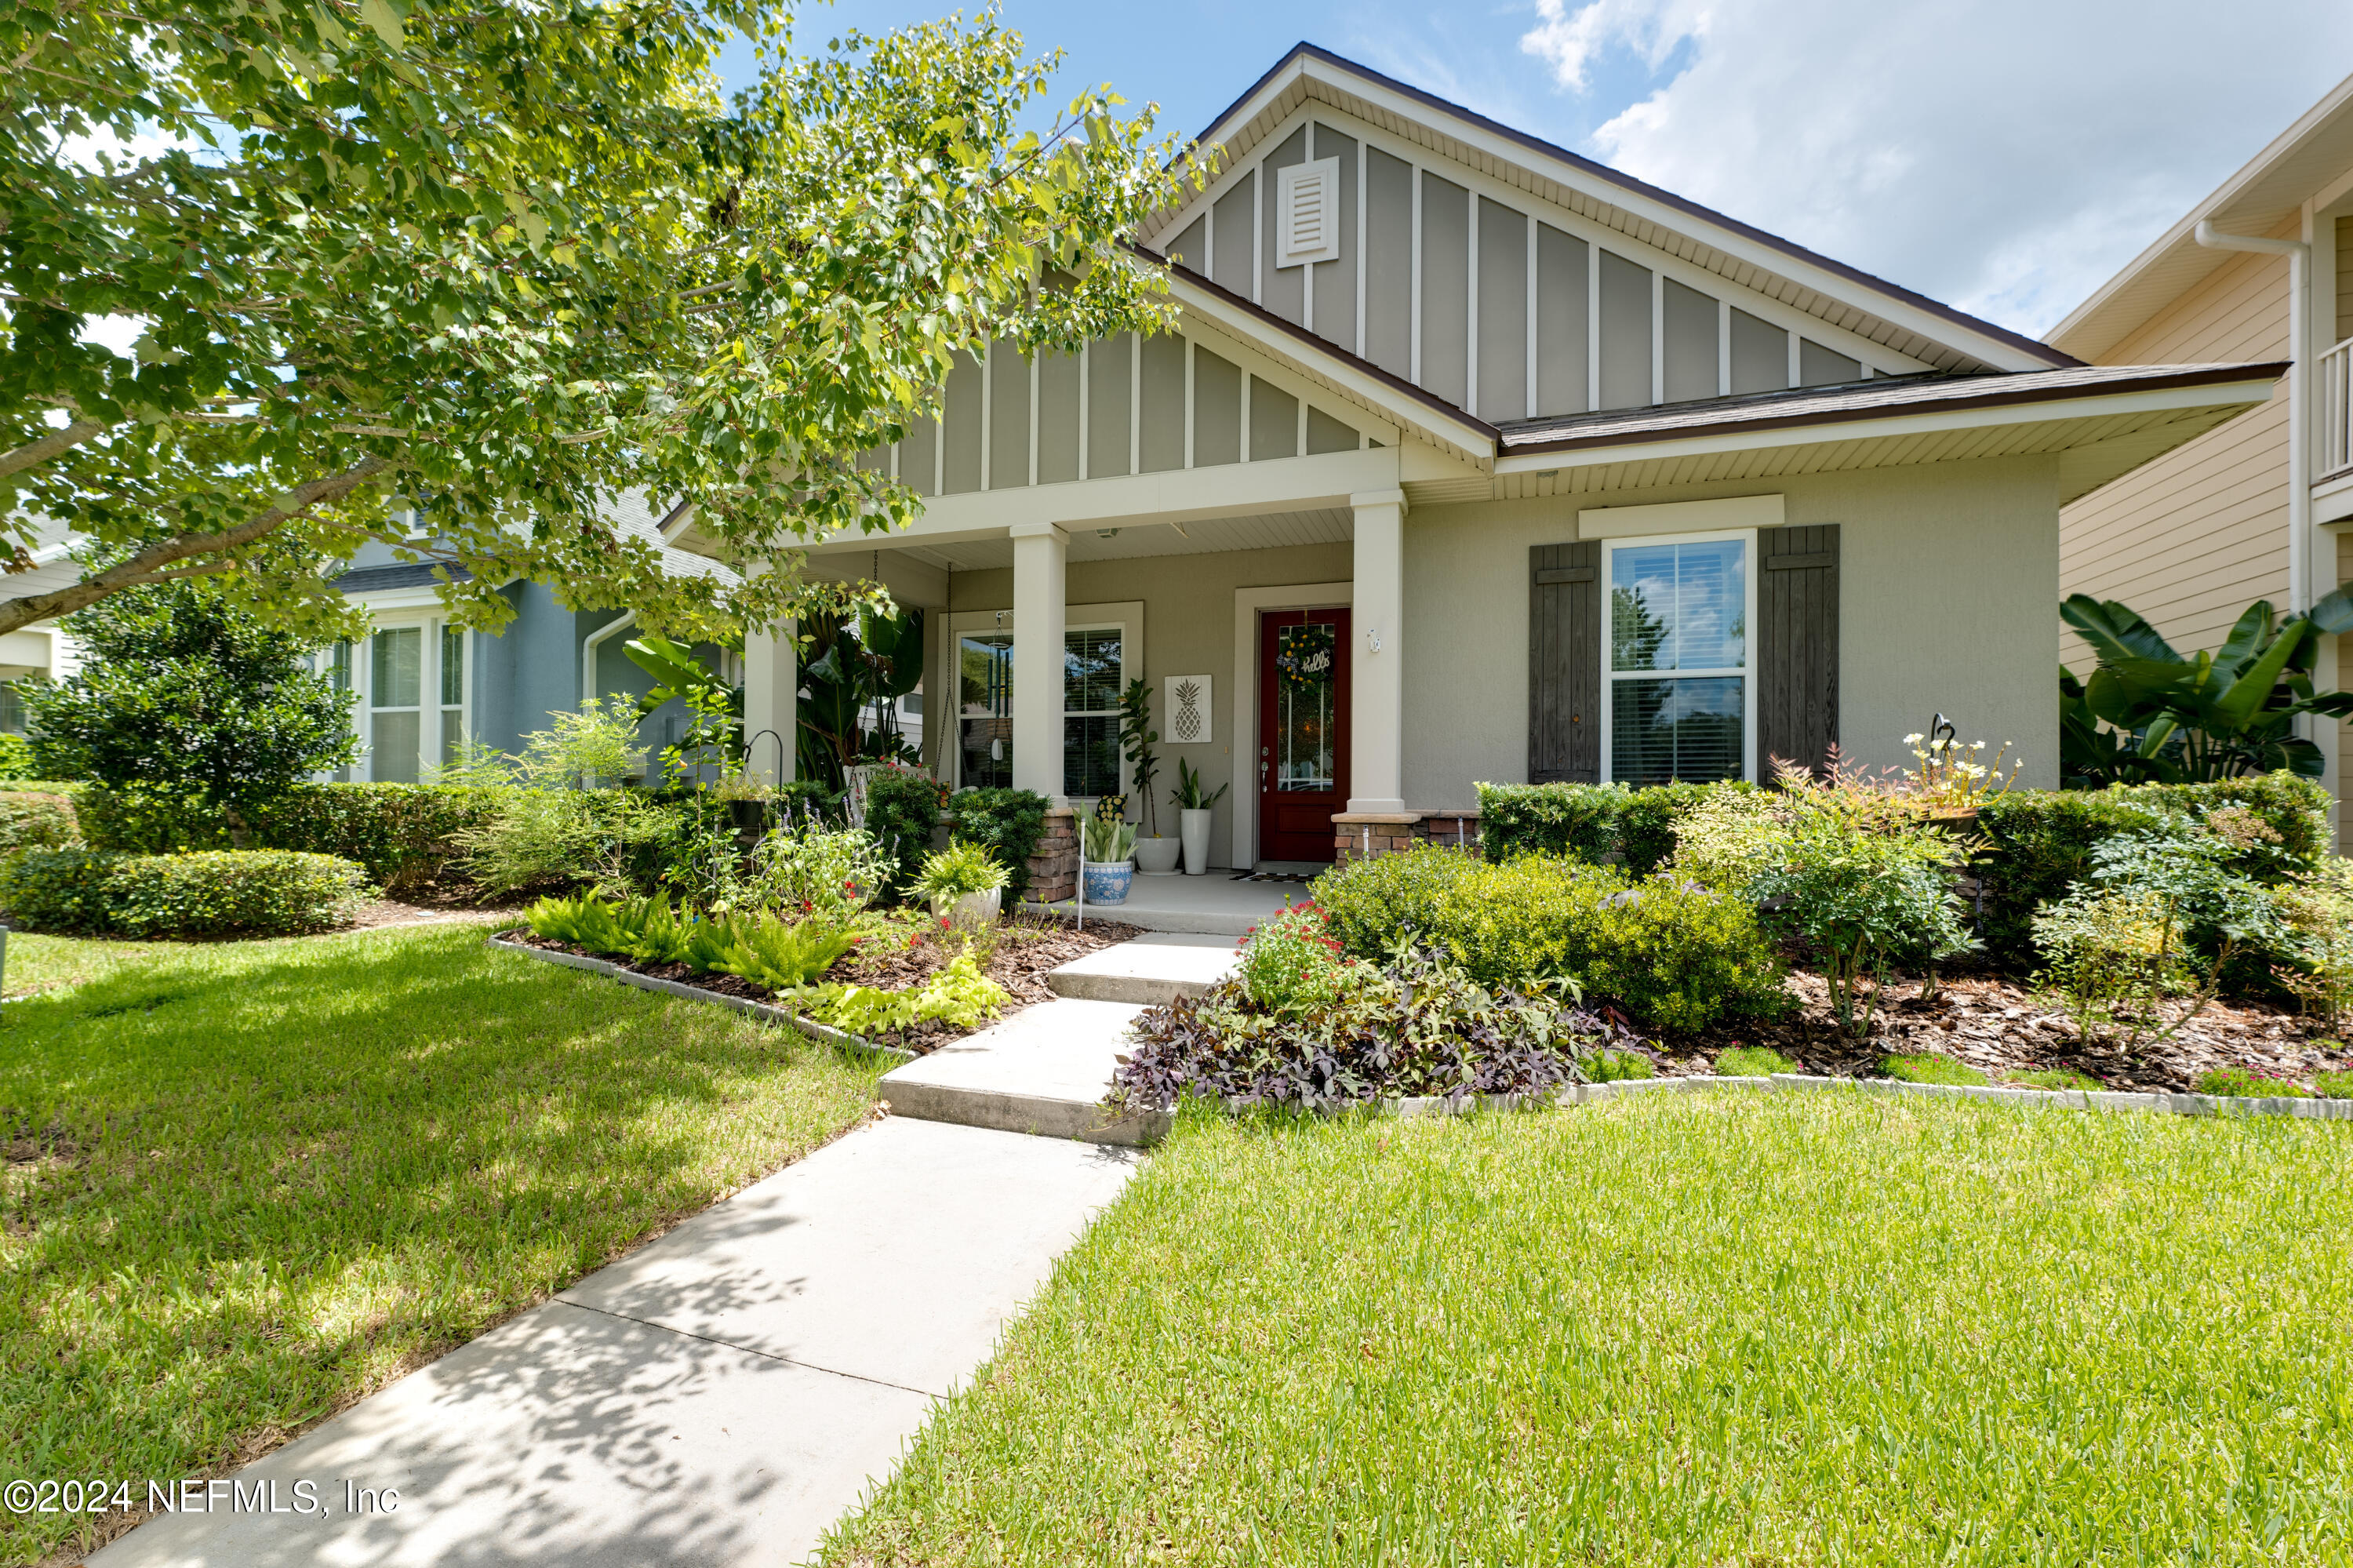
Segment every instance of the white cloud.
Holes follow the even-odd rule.
[[[1968,5],[1891,5],[1882,0],[1538,0],[1538,24],[1520,40],[1565,90],[1580,90],[1605,52],[1622,49],[1658,69],[1680,57],[1677,74],[1597,130],[1590,149],[1613,166],[1874,273],[2030,334],[2046,330],[2353,69],[2353,8],[2322,0],[2279,0],[2262,7],[2218,7],[2190,0],[1986,0]]]

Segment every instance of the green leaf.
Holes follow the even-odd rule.
[[[2270,695],[2305,637],[2310,633],[2309,622],[2294,621],[2278,636],[2268,650],[2213,703],[2215,716],[2228,732],[2245,729]]]
[[[387,0],[361,0],[360,8],[361,18],[379,37],[388,49],[399,54],[405,48],[405,30],[402,16]]]

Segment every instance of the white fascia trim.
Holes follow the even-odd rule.
[[[1729,431],[1682,439],[1630,441],[1621,445],[1511,455],[1495,463],[1497,475],[1609,465],[1630,461],[1662,461],[1692,456],[1817,445],[2038,423],[2084,420],[2201,408],[2253,408],[2272,399],[2274,377],[2200,387],[2108,394],[1985,408],[1924,412],[1872,419],[1780,428],[1746,433]]]
[[[1312,380],[1321,380],[1339,393],[1364,404],[1398,427],[1484,470],[1495,461],[1493,429],[1464,416],[1457,418],[1400,394],[1376,378],[1336,358],[1310,360],[1302,351],[1307,347],[1269,332],[1262,323],[1171,270],[1171,288],[1187,313],[1198,314],[1224,333],[1246,342],[1261,353]]]
[[[441,608],[442,601],[435,588],[411,588],[357,592],[345,595],[346,599],[366,609],[372,613],[381,610],[406,610]]]
[[[1691,236],[1725,254],[1832,298],[1849,301],[1872,314],[1929,340],[1966,350],[1986,363],[2014,371],[2051,369],[2052,362],[1891,297],[1640,194],[1614,185],[1597,182],[1581,170],[1448,115],[1445,134],[1490,156],[1535,172],[1668,231]],[[1348,77],[1345,90],[1400,118],[1428,125],[1440,111],[1362,78]],[[1303,58],[1301,66],[1325,63]]]

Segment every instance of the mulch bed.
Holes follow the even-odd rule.
[[[1799,1065],[1800,1071],[1833,1075],[1879,1075],[1882,1056],[1940,1054],[2000,1078],[2017,1072],[2057,1068],[2080,1072],[2118,1091],[2193,1091],[2201,1074],[2235,1065],[2305,1082],[2312,1072],[2346,1067],[2349,1054],[2316,1021],[2258,1001],[2213,1001],[2169,1040],[2145,1044],[2135,1052],[2085,1047],[2071,1020],[2015,982],[1989,973],[1946,978],[1933,1000],[1923,1001],[1917,979],[1891,983],[1869,1041],[1843,1037],[1836,1028],[1826,981],[1812,970],[1798,969],[1787,984],[1801,1003],[1801,1012],[1780,1022],[1725,1024],[1690,1040],[1661,1042],[1652,1054],[1663,1075],[1709,1074],[1716,1053],[1735,1045],[1771,1047]]]
[[[1082,931],[1061,919],[1025,915],[1000,922],[996,948],[982,971],[1011,995],[996,1022],[1054,996],[1045,979],[1048,972],[1080,957],[1142,935],[1138,927],[1091,918]],[[924,937],[912,945],[881,946],[871,940],[837,962],[823,978],[828,981],[899,991],[917,990],[962,950],[960,944]],[[681,963],[632,962],[617,954],[596,953],[518,929],[510,938],[526,946],[598,959],[631,971],[720,994],[764,1002],[776,1000],[772,991],[733,974],[697,974]],[[873,1036],[876,1043],[927,1054],[972,1032],[938,1021],[929,1021],[909,1029]]]

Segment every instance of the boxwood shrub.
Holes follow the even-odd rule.
[[[876,775],[870,784],[865,827],[876,843],[892,862],[893,869],[890,891],[893,897],[902,897],[922,874],[923,864],[931,849],[944,794],[944,787],[929,775],[916,770],[893,768]]]
[[[0,792],[0,853],[24,849],[56,849],[79,842],[79,834],[73,800],[65,795],[28,791]]]
[[[1029,886],[1028,863],[1044,832],[1047,800],[1035,792],[1013,789],[977,788],[956,791],[949,796],[945,806],[953,836],[987,846],[1012,875],[1008,889],[1008,902],[1018,899]]]
[[[28,928],[63,933],[110,933],[152,938],[285,935],[349,924],[369,890],[360,865],[338,857],[284,851],[197,852],[164,855],[140,855],[85,848],[26,851],[0,862],[0,906]]]
[[[1589,1001],[1612,1000],[1647,1027],[1673,1033],[1702,1030],[1723,1016],[1773,1014],[1785,1010],[1783,970],[1753,908],[1667,874],[1631,879],[1616,867],[1591,865],[1557,855],[1526,854],[1501,863],[1479,861],[1448,848],[1425,848],[1351,863],[1319,877],[1314,890],[1335,937],[1353,956],[1377,960],[1408,936],[1440,946],[1482,985],[1518,989],[1555,977],[1573,978]]]
[[[391,783],[330,783],[298,785],[252,813],[254,847],[331,855],[355,862],[390,892],[406,891],[435,880],[459,850],[455,835],[494,821],[509,791],[492,787],[414,785]],[[83,790],[79,805],[83,835],[94,848],[144,854],[231,848],[228,825],[199,799],[184,793],[90,787]]]

